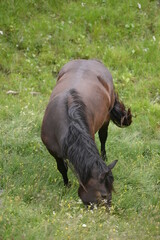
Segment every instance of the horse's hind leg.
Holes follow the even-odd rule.
[[[107,123],[103,123],[105,124],[100,128],[98,132],[101,145],[101,154],[102,158],[104,161],[107,160],[106,152],[105,148],[105,144],[107,139],[108,133],[108,128],[109,122],[105,122]]]

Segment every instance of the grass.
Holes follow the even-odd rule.
[[[160,24],[160,6],[159,1],[144,0],[136,1],[99,0],[73,1],[29,0],[19,1],[0,1],[0,85],[1,89],[0,96],[1,101],[0,112],[0,212],[0,239],[83,239],[128,239],[159,239],[159,212],[160,124]],[[116,191],[113,195],[113,204],[110,215],[103,208],[87,211],[77,196],[78,181],[70,170],[69,174],[72,184],[70,189],[64,188],[61,177],[56,168],[55,162],[43,145],[40,138],[41,121],[58,72],[63,65],[71,59],[77,58],[97,58],[104,62],[113,75],[115,85],[120,97],[126,105],[131,107],[134,116],[133,123],[129,128],[120,129],[111,123],[109,129],[109,135],[107,143],[107,151],[109,162],[115,159],[120,159],[113,172],[115,179],[115,187]],[[19,95],[6,95],[9,90],[17,91]],[[40,92],[40,95],[31,95],[33,91]],[[96,144],[100,147],[98,138],[96,134]]]

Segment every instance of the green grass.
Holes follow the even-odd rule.
[[[160,139],[160,20],[160,1],[150,0],[131,1],[105,0],[68,1],[34,0],[7,0],[0,2],[0,59],[0,159],[0,239],[74,239],[96,240],[109,239],[159,239],[159,219]],[[113,195],[113,206],[109,214],[102,207],[91,211],[87,211],[77,196],[78,182],[73,173],[68,171],[73,186],[69,189],[64,188],[60,174],[57,170],[55,161],[49,154],[41,142],[40,133],[42,118],[59,70],[68,61],[77,58],[96,58],[102,60],[112,73],[117,92],[126,105],[131,107],[134,116],[132,125],[125,129],[120,129],[111,123],[109,127],[109,137],[106,145],[109,162],[115,159],[119,161],[113,172],[115,179],[114,187],[116,191]],[[5,94],[9,89],[20,93],[14,96]],[[41,93],[35,96],[30,95],[33,90]],[[96,144],[100,147],[99,141],[96,134]]]

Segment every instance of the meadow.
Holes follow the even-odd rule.
[[[150,240],[160,239],[160,227],[159,223],[160,215],[159,203],[160,165],[160,2],[156,0],[81,0],[1,0],[0,5],[0,141],[0,240],[44,239],[103,240],[135,239]],[[127,107],[131,107],[133,115],[133,122],[129,128],[121,129],[111,123],[109,127],[109,134],[106,146],[109,164],[115,159],[119,160],[113,172],[115,193],[113,193],[112,207],[109,214],[103,207],[91,211],[85,208],[77,195],[78,181],[70,169],[69,176],[72,185],[69,189],[64,187],[62,179],[57,169],[55,160],[49,154],[41,141],[40,134],[42,118],[51,93],[56,81],[56,77],[61,67],[70,60],[78,58],[88,59],[93,58],[101,60],[108,68],[112,74],[116,91]],[[99,149],[100,143],[96,134],[96,143]]]

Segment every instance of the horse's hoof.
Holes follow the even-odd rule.
[[[69,183],[65,184],[64,183],[65,187],[70,188],[71,186],[71,182],[67,182]]]

